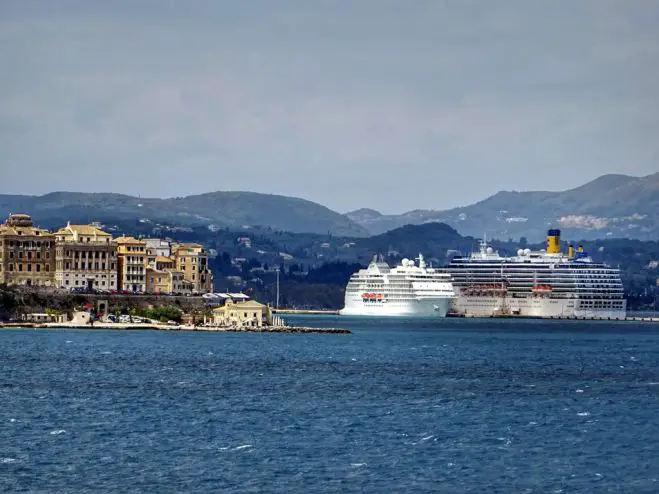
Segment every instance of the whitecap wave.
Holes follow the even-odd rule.
[[[50,432],[50,435],[60,435],[66,433],[67,431],[63,429],[57,429],[59,430],[54,430]]]
[[[246,444],[244,445],[238,446],[234,448],[234,451],[242,450],[245,449],[250,448],[253,446],[250,444]]]

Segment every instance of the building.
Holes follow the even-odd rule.
[[[171,256],[171,243],[167,240],[162,239],[158,238],[147,238],[143,240],[146,244],[147,252],[150,256],[151,255],[167,257]]]
[[[146,293],[146,275],[147,259],[146,242],[127,236],[123,236],[116,239],[118,262],[118,284],[119,290],[137,293]]]
[[[72,225],[68,222],[66,227],[59,229],[55,234],[56,239],[55,260],[55,283],[57,287],[69,289],[82,288],[90,290],[116,290],[118,285],[117,268],[117,246],[112,240],[112,235],[92,225]]]
[[[30,216],[25,214],[14,214],[9,216],[5,223],[0,225],[0,283],[34,286],[53,286],[54,282],[55,269],[55,237],[47,230],[35,227]]]
[[[176,270],[183,272],[185,280],[192,283],[193,287],[193,293],[207,293],[212,292],[213,286],[213,277],[211,272],[208,267],[208,255],[202,245],[194,243],[184,243],[172,245],[173,256],[175,261]]]
[[[151,267],[147,267],[146,272],[146,292],[156,294],[168,294],[187,295],[192,293],[193,289],[192,283],[185,280],[182,272],[168,269],[156,269]]]
[[[268,321],[268,308],[264,305],[258,302],[252,300],[242,301],[235,301],[228,298],[223,306],[213,309],[213,324],[217,326],[228,327],[228,326],[251,327],[261,327]]]
[[[67,319],[66,314],[44,313],[26,313],[21,316],[21,320],[26,322],[41,323],[64,323]]]

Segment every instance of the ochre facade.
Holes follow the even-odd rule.
[[[208,254],[201,244],[193,243],[183,243],[181,244],[174,244],[172,247],[173,256],[177,270],[183,272],[184,279],[192,284],[193,293],[198,294],[213,292],[213,277],[211,272],[208,267]]]
[[[33,286],[54,286],[55,267],[54,253],[55,249],[55,237],[47,230],[35,227],[30,216],[25,214],[12,214],[0,228],[0,283]]]
[[[147,261],[146,242],[131,237],[123,236],[116,239],[118,258],[118,272],[119,290],[135,293],[146,293],[146,273]]]

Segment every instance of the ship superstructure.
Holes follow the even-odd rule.
[[[426,265],[421,253],[418,258],[418,266],[413,259],[402,259],[400,264],[392,268],[376,256],[366,269],[362,269],[352,275],[347,285],[345,293],[345,307],[339,312],[343,315],[395,316],[425,316],[444,317],[449,310],[455,294],[450,275]]]
[[[526,249],[519,249],[516,256],[506,257],[500,255],[483,241],[479,251],[465,257],[455,257],[443,270],[452,275],[457,294],[453,308],[457,314],[471,316],[517,315],[524,316],[549,317],[623,318],[626,314],[626,302],[619,270],[604,263],[596,262],[579,246],[576,250],[570,245],[567,253],[561,252],[559,230],[552,229],[547,233],[547,250],[533,251]]]

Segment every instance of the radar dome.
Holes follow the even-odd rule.
[[[488,254],[492,254],[493,252],[493,251],[492,247],[487,247],[486,251]]]
[[[523,256],[524,254],[524,250],[520,248],[520,249],[517,250],[517,255],[519,256]]]
[[[409,266],[414,266],[415,264],[414,260],[409,260]]]
[[[405,258],[403,258],[401,262],[401,265],[404,266],[408,266],[409,262],[409,259]]]
[[[531,253],[531,249],[527,248],[525,250],[524,248],[524,253],[525,255],[529,255]]]

